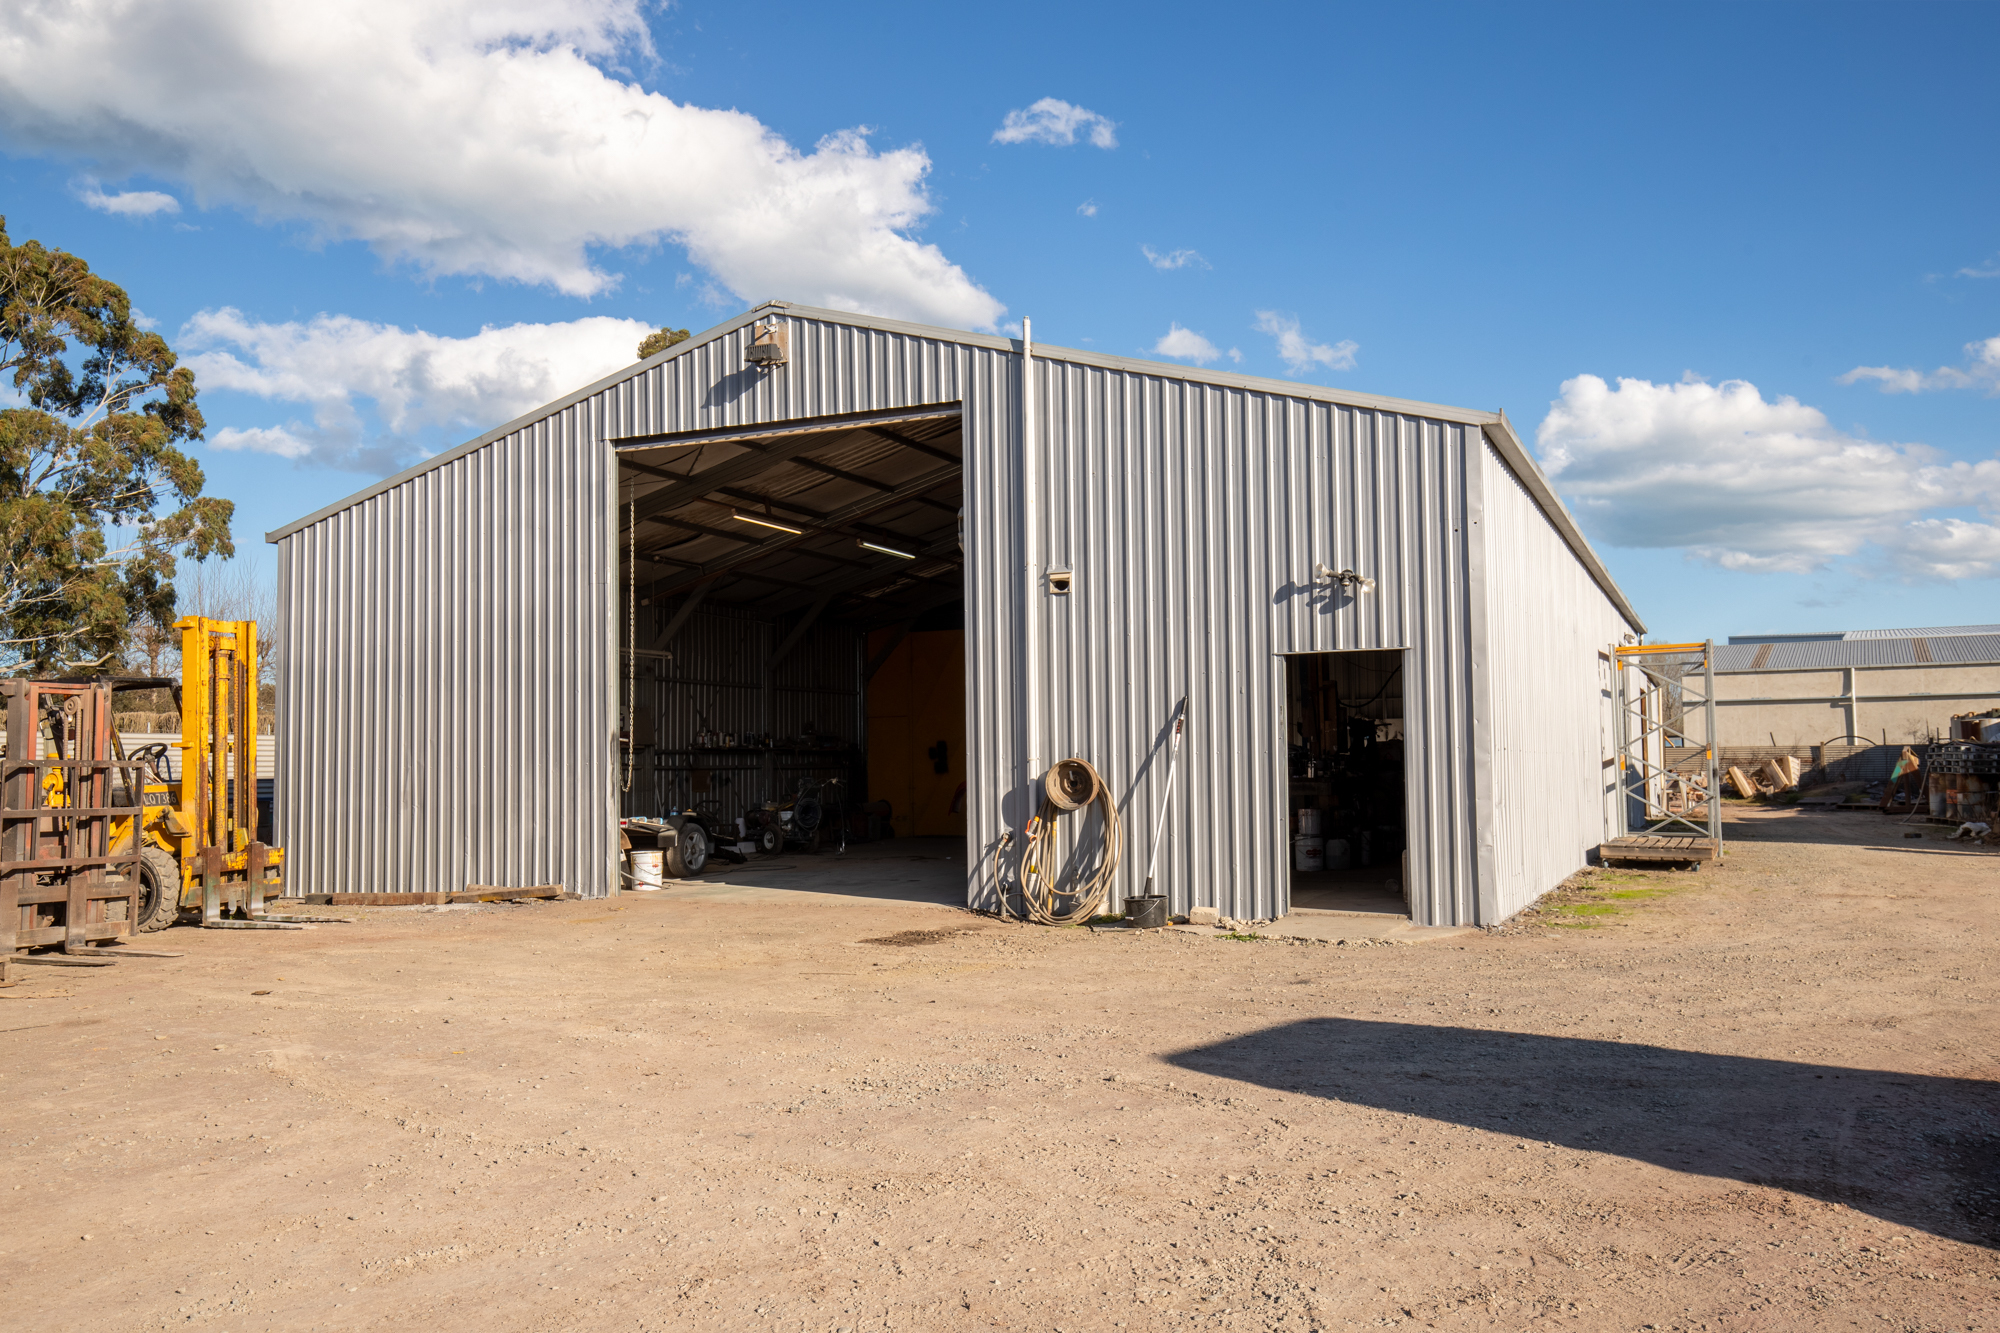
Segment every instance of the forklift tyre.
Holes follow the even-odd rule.
[[[663,862],[666,873],[675,879],[687,879],[699,875],[707,864],[711,852],[707,834],[699,824],[689,820],[678,831],[678,835],[671,846],[664,849]]]
[[[148,933],[163,930],[177,921],[180,913],[181,874],[178,859],[154,846],[143,847],[140,869],[140,889],[135,933]]]

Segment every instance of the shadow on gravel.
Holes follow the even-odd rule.
[[[1993,1118],[2000,1084],[1703,1053],[1619,1042],[1351,1019],[1308,1020],[1168,1056],[1181,1069],[1586,1150],[1616,1154],[1676,1170],[1735,1179],[1843,1204],[1896,1224],[1987,1247],[2000,1246],[2000,1137]]]

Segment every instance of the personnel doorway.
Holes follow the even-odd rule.
[[[1403,650],[1358,650],[1286,655],[1284,729],[1289,780],[1286,836],[1292,909],[1406,914],[1404,867],[1408,836],[1404,731]]]

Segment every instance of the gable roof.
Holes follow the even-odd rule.
[[[1036,343],[1031,350],[1037,358],[1475,426],[1511,469],[1571,551],[1635,631],[1643,634],[1645,627],[1502,411],[1487,412],[1275,379]],[[658,366],[734,333],[771,314],[781,312],[804,319],[896,333],[1019,354],[1023,340],[772,300],[765,302],[645,360],[629,366],[266,534],[266,541],[274,543],[321,520],[494,442]]]

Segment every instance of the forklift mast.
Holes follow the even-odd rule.
[[[200,904],[204,926],[261,924],[266,897],[283,893],[283,852],[257,840],[258,646],[256,622],[186,617],[174,622],[181,635],[182,678],[177,701],[182,719],[181,771],[175,820],[165,821],[181,865],[182,905]]]
[[[244,851],[255,838],[257,827],[256,786],[258,729],[257,626],[255,621],[228,622],[190,616],[175,622],[182,635],[182,674],[180,706],[182,722],[182,776],[179,805],[183,820],[191,830],[199,830],[198,844],[232,853]]]

